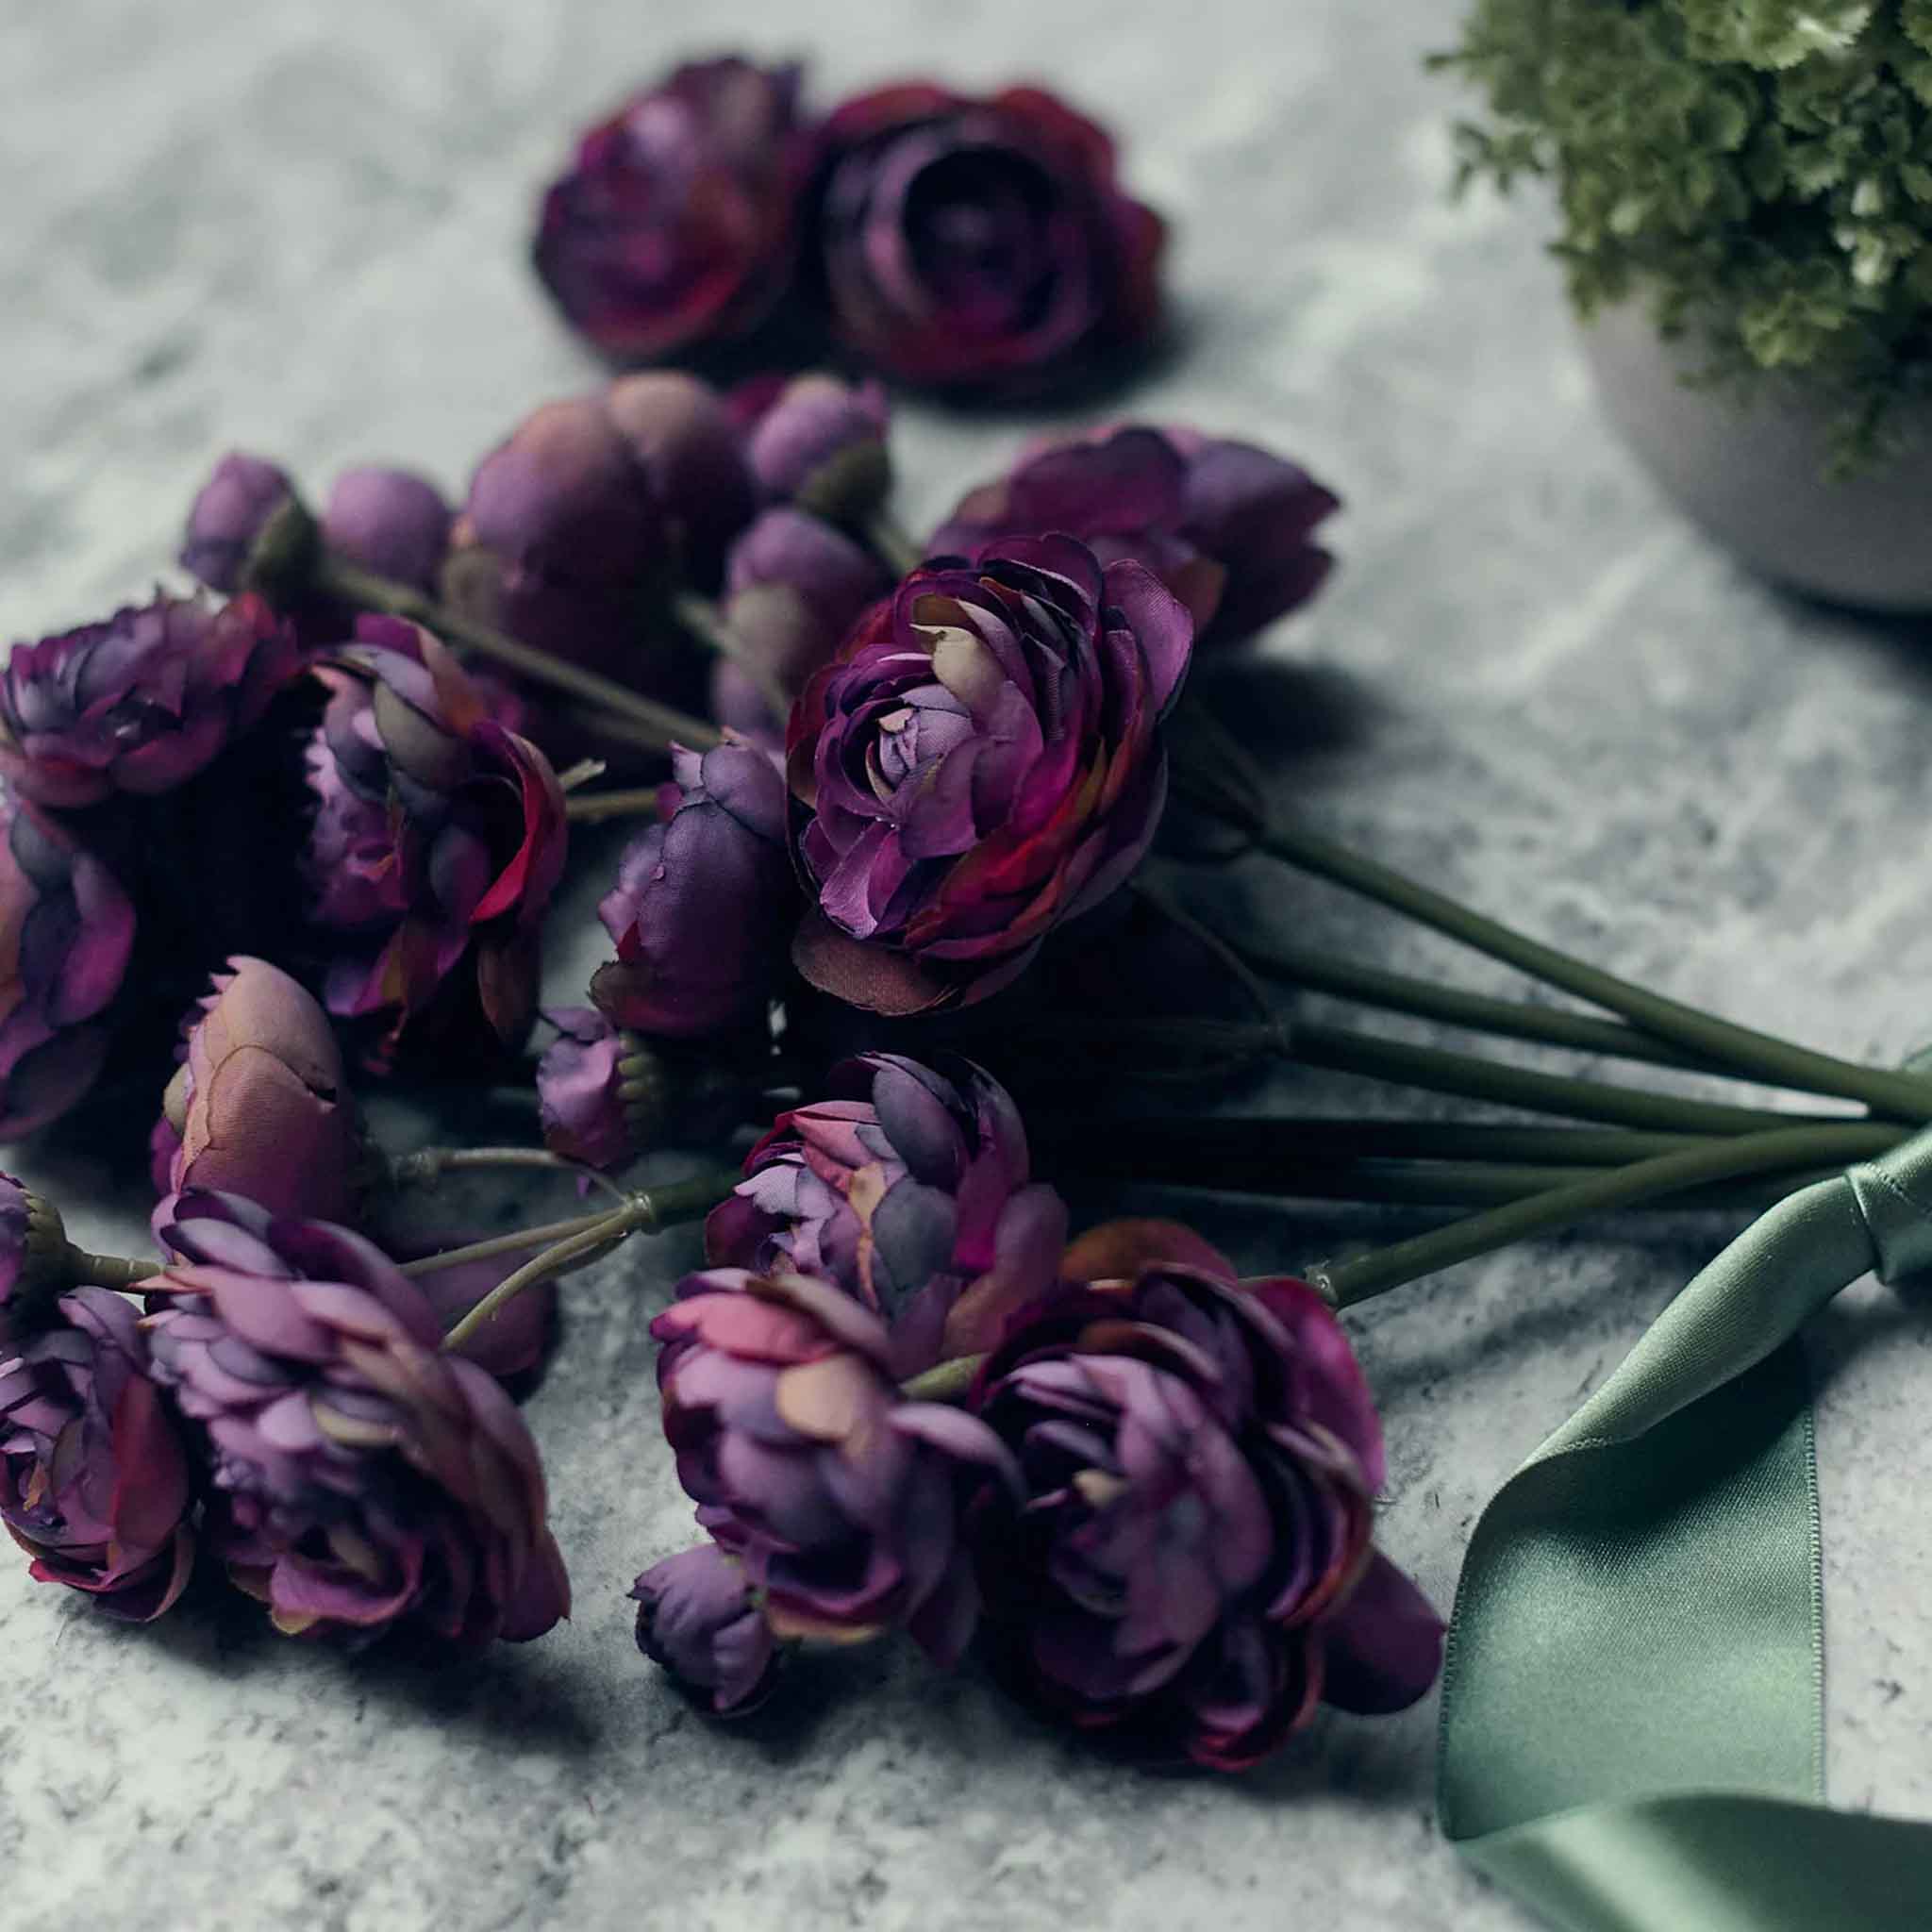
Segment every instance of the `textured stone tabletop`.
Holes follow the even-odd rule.
[[[1418,69],[1450,18],[1436,0],[1199,0],[1181,9],[1023,0],[844,5],[816,10],[822,91],[928,68],[969,81],[1048,75],[1120,128],[1134,180],[1174,217],[1182,342],[1131,407],[1252,435],[1298,454],[1348,497],[1333,589],[1228,691],[1317,820],[1602,963],[1841,1052],[1894,1059],[1932,1034],[1932,941],[1923,830],[1932,816],[1932,672],[1916,635],[1800,608],[1751,582],[1673,517],[1598,424],[1533,207],[1444,201],[1451,95]],[[1324,1716],[1273,1768],[1241,1781],[1136,1776],[1035,1724],[971,1674],[941,1681],[900,1648],[837,1657],[741,1729],[701,1722],[634,1652],[624,1593],[635,1571],[690,1540],[689,1511],[659,1442],[645,1321],[696,1249],[679,1235],[573,1280],[562,1356],[531,1407],[578,1596],[575,1621],[542,1643],[441,1672],[296,1646],[200,1602],[156,1629],[125,1630],[0,1565],[0,1856],[8,1927],[601,1928],[1118,1932],[1521,1932],[1522,1915],[1465,1872],[1432,1825],[1433,1701],[1392,1722]],[[412,459],[452,485],[525,406],[590,379],[523,267],[531,194],[578,121],[692,42],[795,48],[808,9],[731,0],[698,10],[613,4],[19,0],[0,10],[0,638],[90,619],[165,574],[187,495],[214,456],[235,443],[279,455],[317,481],[349,460]],[[1383,1541],[1446,1608],[1474,1516],[1510,1469],[1603,1375],[1728,1227],[1689,1217],[1635,1220],[1457,1271],[1379,1303],[1354,1325],[1387,1418],[1392,1466]],[[1866,1287],[1820,1323],[1832,1792],[1840,1801],[1932,1817],[1932,1465],[1924,1313]],[[1000,459],[1021,425],[907,407],[898,432],[906,521],[921,525]],[[1409,967],[1453,956],[1259,867],[1237,877],[1257,920],[1283,922]],[[62,1196],[94,1244],[133,1239],[146,1201],[59,1139],[7,1159]],[[1247,1268],[1297,1265],[1374,1225],[1223,1206],[1200,1211]],[[1302,1108],[1363,1099],[1309,1078],[1273,1096]],[[583,957],[558,962],[554,993],[580,987]]]

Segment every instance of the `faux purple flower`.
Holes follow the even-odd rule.
[[[1100,128],[1042,90],[1016,87],[978,101],[917,82],[870,92],[841,105],[824,125],[817,217],[818,276],[834,332],[855,353],[903,380],[953,387],[1026,389],[1086,369],[1097,354],[1140,344],[1158,325],[1163,223],[1116,184],[1113,144]]]
[[[598,1169],[622,1168],[641,1154],[653,1111],[648,1079],[625,1070],[625,1061],[636,1058],[638,1045],[591,1008],[545,1008],[543,1015],[559,1035],[540,1059],[536,1080],[544,1141],[552,1152]]]
[[[798,508],[779,507],[762,512],[733,543],[727,563],[724,623],[763,678],[754,677],[733,658],[719,658],[712,672],[713,714],[724,724],[782,743],[786,719],[774,716],[763,687],[774,683],[793,701],[815,673],[831,660],[859,617],[892,588],[885,571],[870,552],[825,520]]]
[[[260,959],[243,956],[229,960],[187,1027],[182,1063],[171,1081],[152,1142],[158,1189],[165,1195],[193,1187],[243,1194],[276,1215],[342,1221],[354,1218],[362,1149],[346,1074],[328,1019],[312,996],[285,972]]]
[[[1069,441],[1036,444],[1005,477],[969,492],[931,538],[931,553],[970,554],[1001,538],[1059,530],[1081,539],[1105,561],[1132,557],[1154,570],[1191,610],[1202,643],[1223,643],[1245,639],[1308,600],[1324,581],[1334,558],[1314,541],[1319,526],[1340,507],[1340,500],[1301,468],[1255,445],[1183,428],[1126,425]]]
[[[171,791],[205,769],[231,741],[257,724],[273,698],[298,675],[303,664],[294,632],[258,597],[243,594],[217,609],[200,598],[158,597],[147,606],[125,608],[108,621],[12,648],[0,687],[0,772],[25,795],[42,805],[71,808],[94,804],[118,792],[151,795]]]
[[[698,1523],[741,1567],[775,1637],[854,1641],[903,1626],[941,1663],[956,1660],[972,1638],[979,1607],[971,1566],[958,1539],[963,1507],[989,1482],[1010,1477],[1008,1455],[985,1425],[951,1407],[903,1401],[891,1375],[890,1341],[882,1321],[835,1285],[793,1274],[769,1278],[724,1268],[688,1277],[651,1332],[664,1346],[658,1368],[665,1427],[682,1486],[698,1505]]]
[[[752,1598],[741,1565],[708,1543],[663,1560],[639,1575],[629,1595],[639,1603],[635,1633],[639,1648],[715,1716],[743,1714],[764,1699],[775,1671],[778,1649],[763,1615]]]
[[[83,1285],[59,1299],[57,1324],[36,1331],[9,1359],[0,1359],[0,1514],[13,1539],[31,1557],[31,1574],[91,1594],[103,1610],[142,1623],[161,1615],[179,1595],[191,1571],[195,1541],[187,1522],[192,1501],[189,1466],[177,1428],[149,1374],[148,1349],[135,1305],[112,1291]]]
[[[321,520],[322,539],[332,552],[374,573],[427,593],[435,589],[449,544],[453,512],[434,485],[414,472],[390,467],[362,467],[341,473],[332,485]]]
[[[653,637],[665,627],[657,614],[667,588],[683,581],[708,590],[717,579],[725,545],[754,511],[752,485],[734,426],[717,392],[687,375],[658,372],[622,379],[594,393],[542,405],[478,465],[455,532],[444,591],[458,607],[546,649],[641,686],[660,683],[669,671],[649,655]]]
[[[546,192],[533,254],[538,273],[568,321],[607,355],[622,359],[650,359],[741,332],[764,318],[787,285],[795,253],[794,209],[810,141],[797,115],[798,68],[761,68],[739,58],[726,58],[681,66],[582,135],[573,165]]]
[[[891,462],[887,445],[890,410],[884,389],[873,380],[852,385],[821,371],[788,378],[758,377],[733,391],[727,403],[744,429],[746,457],[761,494],[768,503],[790,503],[829,519],[857,521],[877,508],[891,486]]]
[[[1440,1669],[1442,1625],[1415,1586],[1372,1546],[1374,1497],[1386,1479],[1379,1425],[1366,1385],[1333,1313],[1307,1284],[1285,1278],[1237,1283],[1231,1267],[1190,1231],[1152,1222],[1098,1228],[1067,1254],[1071,1287],[1019,1319],[984,1366],[969,1404],[1008,1446],[1022,1467],[1026,1500],[1016,1519],[989,1507],[974,1521],[989,1614],[1016,1673],[1034,1696],[1083,1727],[1119,1731],[1151,1751],[1229,1771],[1258,1762],[1307,1719],[1320,1699],[1357,1712],[1396,1711],[1424,1694]]]
[[[1189,665],[1192,630],[1186,608],[1138,561],[1105,565],[1074,539],[1052,537],[992,544],[971,565],[942,559],[914,572],[860,626],[793,708],[788,748],[795,852],[814,905],[794,943],[793,960],[810,983],[850,1004],[888,1015],[983,999],[1016,979],[1054,926],[1099,904],[1129,877],[1149,847],[1166,798],[1166,762],[1158,727]]]
[[[1039,1298],[1057,1281],[1068,1224],[1065,1206],[1052,1187],[1031,1181],[1024,1124],[1008,1094],[980,1068],[967,1066],[961,1086],[899,1055],[871,1054],[835,1070],[832,1099],[784,1113],[746,1158],[744,1182],[707,1221],[708,1261],[767,1274],[789,1271],[832,1280],[879,1316],[890,1326],[892,1374],[903,1381],[944,1360],[989,1350],[1012,1311]]]
[[[213,1473],[205,1535],[239,1585],[266,1603],[282,1632],[367,1640],[398,1625],[460,1649],[539,1637],[569,1611],[568,1580],[547,1524],[542,1467],[524,1422],[496,1380],[474,1363],[440,1351],[438,1324],[423,1293],[373,1244],[340,1225],[275,1218],[242,1197],[192,1190],[162,1205],[156,1228],[172,1259],[158,1284],[162,1305],[148,1320],[155,1376],[172,1391]]]
[[[127,895],[109,870],[81,846],[58,820],[28,801],[0,792],[0,1139],[14,1140],[67,1111],[92,1086],[107,1058],[110,1008],[121,991],[134,941],[136,916]]]
[[[244,452],[234,451],[222,458],[192,503],[179,559],[183,568],[208,588],[226,594],[238,591],[256,544],[276,512],[295,497],[291,478],[278,466]]]
[[[684,1037],[713,1033],[755,1017],[775,985],[783,953],[783,935],[797,908],[785,842],[785,788],[770,758],[751,745],[728,741],[704,753],[673,751],[676,801],[666,822],[650,827],[624,852],[615,887],[600,903],[599,916],[617,946],[617,958],[598,970],[591,982],[591,1000],[614,1025],[629,1032]]]
[[[535,1009],[538,926],[563,868],[567,833],[562,791],[543,753],[491,716],[483,694],[432,635],[398,620],[364,618],[358,642],[318,672],[332,694],[308,751],[308,774],[319,805],[307,858],[319,924],[345,936],[325,987],[328,1010],[346,1019],[383,1014],[389,1022],[378,1058],[444,994],[465,1012],[475,1007],[503,1042],[521,1039]]]

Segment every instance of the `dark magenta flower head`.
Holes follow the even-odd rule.
[[[879,1318],[834,1284],[793,1274],[769,1278],[725,1268],[687,1277],[674,1305],[654,1321],[664,1424],[682,1484],[717,1545],[740,1562],[775,1637],[854,1641],[903,1626],[941,1663],[958,1659],[977,1624],[978,1595],[958,1537],[963,1509],[987,1483],[1010,1479],[1009,1457],[986,1426],[953,1407],[904,1401],[891,1375],[890,1338]]]
[[[307,856],[318,924],[342,936],[325,992],[328,1011],[344,1018],[384,1015],[388,1025],[378,1059],[444,995],[465,1013],[476,1006],[492,1032],[506,1043],[520,1040],[534,1014],[540,923],[562,871],[567,837],[563,793],[544,755],[492,714],[485,694],[432,635],[396,619],[365,618],[358,625],[358,644],[341,649],[319,674],[332,696],[308,749],[308,775],[319,804]]]
[[[845,102],[824,124],[817,200],[817,277],[835,334],[855,353],[901,380],[958,388],[1027,390],[1089,370],[1097,355],[1140,345],[1158,325],[1163,223],[1116,184],[1113,145],[1103,130],[1042,90],[1016,87],[978,100],[916,82],[884,89]]]
[[[1310,1286],[1289,1278],[1238,1282],[1229,1264],[1191,1231],[1158,1223],[1121,1223],[1095,1230],[1069,1250],[1065,1269],[1076,1282],[1019,1318],[984,1366],[969,1403],[1020,1461],[1026,1499],[1016,1519],[990,1507],[974,1520],[989,1615],[1014,1673],[1037,1699],[1086,1728],[1116,1731],[1148,1751],[1224,1770],[1246,1768],[1274,1750],[1324,1701],[1357,1712],[1396,1711],[1424,1694],[1440,1669],[1442,1624],[1412,1583],[1372,1546],[1374,1498],[1386,1478],[1379,1425],[1366,1385],[1334,1315]]]
[[[449,545],[453,513],[438,489],[425,477],[408,470],[377,466],[352,469],[336,477],[321,517],[321,535],[329,550],[372,572],[427,593],[435,589]]]
[[[193,1561],[190,1466],[176,1424],[150,1375],[149,1351],[136,1306],[113,1291],[84,1285],[60,1298],[55,1323],[37,1328],[0,1367],[0,1519],[31,1559],[31,1574],[90,1594],[103,1610],[130,1621],[146,1622],[165,1612],[184,1588]]]
[[[782,745],[786,720],[774,714],[765,688],[774,684],[794,701],[815,673],[831,660],[859,617],[892,588],[885,571],[870,552],[824,519],[791,506],[766,509],[739,537],[728,553],[724,623],[759,675],[755,676],[734,658],[721,657],[712,670],[713,714],[724,724]]]
[[[1130,876],[1150,845],[1166,798],[1166,762],[1159,728],[1189,665],[1192,628],[1186,609],[1141,562],[1101,563],[1074,539],[1015,539],[988,547],[974,564],[941,558],[916,571],[853,633],[837,659],[815,676],[794,708],[787,743],[795,853],[813,905],[794,942],[794,963],[815,987],[853,1005],[891,1015],[981,1000],[1014,980],[1056,925],[1099,904]]]
[[[582,135],[572,168],[546,191],[534,249],[536,270],[567,320],[605,354],[621,360],[650,360],[741,333],[762,320],[787,287],[795,255],[794,215],[810,140],[798,115],[799,68],[762,68],[737,57],[682,65]]]
[[[230,593],[240,589],[253,551],[277,511],[296,498],[293,485],[285,471],[264,459],[237,450],[222,458],[192,505],[179,562],[198,581],[218,592]]]
[[[1050,1186],[1031,1181],[1024,1127],[1009,1096],[985,1071],[968,1064],[958,1084],[899,1055],[871,1054],[837,1069],[830,1083],[834,1097],[783,1113],[745,1160],[746,1178],[707,1221],[708,1260],[765,1274],[790,1271],[831,1280],[889,1324],[892,1374],[903,1381],[944,1360],[987,1351],[995,1343],[1008,1316],[1046,1292],[1058,1279],[1068,1223],[1064,1203]]]
[[[544,1008],[543,1018],[558,1029],[558,1038],[539,1060],[536,1079],[543,1138],[550,1151],[598,1169],[622,1168],[642,1153],[658,1118],[662,1099],[648,1058],[640,1052],[640,1042],[619,1030],[592,1008]]]
[[[186,1024],[182,1061],[168,1088],[153,1140],[156,1184],[163,1195],[196,1187],[243,1194],[276,1215],[342,1221],[354,1219],[363,1154],[356,1110],[339,1047],[326,1016],[312,996],[290,975],[260,958],[240,956],[220,972]]]
[[[784,785],[770,757],[749,744],[729,740],[701,755],[680,749],[673,753],[674,787],[669,818],[646,830],[623,854],[615,886],[600,904],[599,916],[617,946],[617,958],[598,970],[591,985],[593,1003],[618,1029],[684,1038],[712,1033],[758,1017],[782,969],[784,933],[796,912],[796,892],[786,850]]]
[[[136,914],[126,893],[108,868],[80,845],[59,820],[26,800],[0,792],[0,1139],[15,1139],[58,1117],[79,1100],[101,1072],[108,1048],[110,1010],[123,987],[135,938]]]
[[[725,545],[753,511],[752,485],[734,425],[716,391],[688,375],[658,372],[622,379],[591,394],[542,404],[477,466],[456,530],[444,591],[458,607],[558,654],[643,685],[664,671],[647,657],[654,608],[673,581],[687,580],[706,590],[715,583]]]
[[[769,1690],[778,1661],[778,1647],[749,1587],[742,1566],[713,1544],[706,1544],[662,1560],[638,1576],[630,1595],[639,1604],[635,1638],[641,1652],[667,1671],[678,1686],[713,1715],[739,1715],[758,1707]]]
[[[765,501],[791,504],[835,521],[859,521],[879,508],[891,485],[891,467],[887,443],[890,409],[884,389],[874,380],[851,384],[822,371],[788,378],[757,377],[734,390],[727,402],[744,429],[748,464]]]
[[[545,1485],[537,1448],[499,1382],[475,1363],[440,1350],[440,1330],[427,1300],[379,1249],[346,1227],[277,1218],[242,1197],[192,1190],[163,1204],[155,1220],[170,1263],[157,1282],[158,1311],[147,1317],[155,1376],[170,1389],[211,1473],[205,1537],[240,1586],[266,1603],[282,1632],[367,1641],[397,1625],[459,1649],[540,1636],[569,1611],[568,1579],[546,1521]]]
[[[1202,644],[1226,643],[1248,637],[1308,600],[1324,581],[1334,558],[1314,541],[1317,529],[1340,506],[1340,499],[1300,467],[1255,445],[1183,428],[1128,425],[1032,447],[1003,478],[967,493],[930,540],[930,552],[970,554],[1001,538],[1059,530],[1079,538],[1104,561],[1131,557],[1151,568],[1190,608]]]
[[[0,772],[25,796],[49,807],[76,808],[98,803],[118,792],[149,796],[172,791],[198,774],[260,718],[271,702],[304,668],[295,632],[258,597],[246,593],[217,608],[203,599],[159,596],[146,606],[125,608],[105,622],[12,648],[0,687]]]

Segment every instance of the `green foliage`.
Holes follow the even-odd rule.
[[[1553,181],[1564,224],[1557,247],[1580,310],[1639,293],[1651,301],[1662,327],[1698,342],[1713,380],[1740,380],[1773,369],[1801,373],[1839,396],[1844,456],[1868,457],[1907,396],[1932,393],[1932,0],[1475,0],[1459,46],[1435,63],[1459,72],[1487,96],[1489,118],[1457,130],[1462,178],[1488,177],[1506,189],[1524,175]]]

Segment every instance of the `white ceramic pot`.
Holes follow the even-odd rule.
[[[1882,611],[1932,610],[1932,433],[1916,438],[1908,451],[1840,481],[1827,476],[1829,412],[1797,382],[1767,381],[1745,400],[1683,384],[1683,370],[1695,365],[1693,352],[1663,341],[1638,302],[1601,313],[1581,334],[1605,413],[1636,456],[1686,513],[1751,567],[1790,589],[1844,605]],[[1932,410],[1921,426],[1932,432]]]

